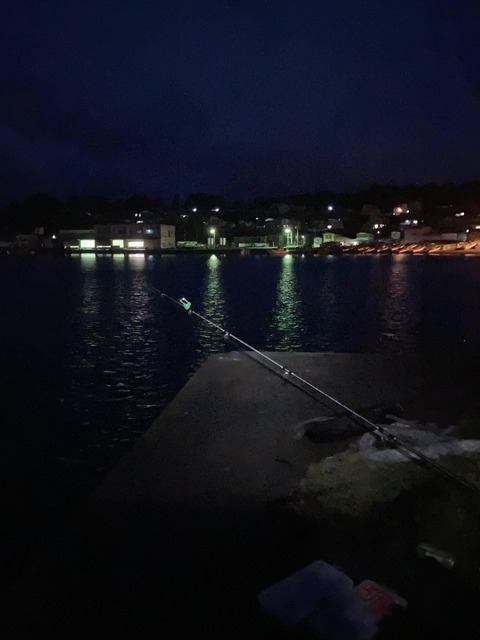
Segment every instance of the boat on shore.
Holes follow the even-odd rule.
[[[282,247],[271,249],[269,251],[270,255],[275,256],[282,256],[289,255],[289,250]]]

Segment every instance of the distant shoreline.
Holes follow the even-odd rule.
[[[357,250],[336,248],[336,250],[314,249],[290,249],[283,255],[274,255],[269,248],[258,248],[252,247],[241,248],[233,247],[211,248],[177,248],[173,249],[129,250],[119,248],[95,250],[79,250],[43,248],[32,250],[24,250],[6,249],[0,250],[0,255],[11,256],[43,255],[68,256],[88,255],[105,256],[121,255],[125,256],[136,255],[158,255],[165,256],[188,255],[246,255],[269,256],[273,258],[282,258],[290,255],[304,257],[349,256],[393,255],[438,256],[480,256],[480,249],[448,248],[444,247],[440,249],[430,250],[416,250],[396,247],[390,250],[362,247]]]

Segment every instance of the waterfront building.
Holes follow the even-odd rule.
[[[95,248],[94,230],[90,228],[88,229],[60,229],[56,235],[59,243],[66,249],[81,250],[91,250]]]
[[[97,248],[112,248],[132,250],[144,250],[171,249],[175,248],[175,226],[173,225],[146,222],[141,219],[133,223],[100,224],[94,225],[94,229],[96,244]]]
[[[93,229],[81,230],[62,230],[57,234],[65,249],[84,251],[111,250],[142,251],[169,249],[174,249],[176,245],[174,225],[146,222],[140,219],[136,222],[130,223],[98,224],[94,225]]]

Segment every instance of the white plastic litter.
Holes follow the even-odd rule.
[[[302,489],[326,509],[356,517],[367,515],[374,507],[391,502],[404,491],[421,485],[430,477],[424,465],[416,464],[419,457],[409,450],[402,448],[400,442],[405,444],[432,461],[439,461],[447,467],[459,467],[461,462],[469,458],[480,463],[480,440],[463,440],[445,435],[437,429],[428,431],[397,422],[392,425],[386,425],[385,430],[395,437],[395,442],[383,445],[372,433],[363,434],[347,451],[336,454],[310,466],[301,484]]]

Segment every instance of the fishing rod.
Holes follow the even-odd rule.
[[[359,413],[274,359],[254,347],[196,311],[192,307],[192,303],[185,298],[175,299],[157,288],[152,287],[161,297],[167,299],[191,315],[195,316],[223,334],[224,338],[235,344],[240,346],[246,351],[251,351],[281,371],[286,381],[299,388],[294,381],[299,382],[307,388],[327,400],[335,406],[342,409],[345,414],[358,423],[367,431],[379,439],[382,443],[394,447],[398,447],[406,451],[410,458],[416,462],[420,461],[434,470],[480,496],[480,489],[463,478],[458,476],[447,468],[427,456],[415,447],[401,440],[384,426],[375,423]]]

